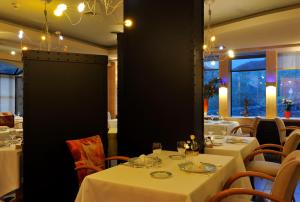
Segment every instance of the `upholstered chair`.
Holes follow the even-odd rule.
[[[249,134],[245,133],[242,134],[242,136],[251,137],[256,137],[257,131],[258,126],[261,120],[261,118],[259,117],[255,117],[254,121],[253,121],[252,125],[248,125],[246,124],[240,125],[236,127],[231,130],[231,135],[235,135],[239,134],[237,132],[241,129],[245,129],[249,131]]]
[[[99,135],[94,136],[75,140],[67,140],[66,142],[73,157],[73,158],[75,165],[75,170],[77,171],[77,175],[79,183],[80,185],[84,177],[88,175],[105,169],[106,167],[106,162],[109,161],[114,160],[118,160],[127,161],[129,157],[121,156],[114,156],[106,158],[105,157],[103,145],[101,139]]]
[[[277,127],[280,140],[280,143],[283,145],[285,143],[286,139],[286,134],[287,130],[291,130],[300,129],[300,127],[296,126],[285,126],[285,124],[283,120],[281,118],[277,117],[274,120],[276,124]]]
[[[214,196],[210,200],[210,202],[216,202],[220,201],[225,198],[234,195],[243,195],[243,194],[247,195],[260,196],[275,202],[291,202],[300,176],[300,151],[293,151],[290,155],[282,164],[279,169],[276,177],[271,176],[263,173],[249,171],[237,173],[237,174],[228,179],[224,186],[223,191],[219,192]],[[252,176],[263,178],[274,182],[273,183],[271,193],[267,193],[259,191],[253,189],[241,188],[230,188],[233,182],[242,177],[247,177]]]
[[[248,171],[252,171],[261,172],[272,176],[276,176],[280,166],[280,163],[271,162],[262,160],[254,160],[254,157],[257,155],[266,153],[281,156],[282,158],[282,162],[284,162],[286,157],[296,150],[298,145],[300,144],[300,130],[297,129],[292,132],[288,138],[286,138],[286,143],[283,145],[285,146],[273,144],[265,144],[261,145],[258,147],[250,154],[244,160],[247,172]],[[275,148],[278,150],[273,150],[270,148]]]

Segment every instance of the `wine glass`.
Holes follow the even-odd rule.
[[[186,148],[185,147],[186,142],[184,141],[177,141],[177,148],[179,155],[184,156]]]
[[[154,142],[152,145],[153,153],[155,157],[156,155],[156,157],[161,153],[162,149],[162,144],[158,142]]]

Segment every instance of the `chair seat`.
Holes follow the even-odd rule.
[[[272,162],[266,161],[261,161],[256,160],[249,162],[246,166],[246,170],[249,171],[261,172],[272,176],[276,176],[278,171],[280,167],[280,164]]]

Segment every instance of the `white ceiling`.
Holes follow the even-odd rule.
[[[300,43],[300,10],[295,8],[300,8],[300,0],[212,0],[212,18],[217,38],[219,42],[231,48],[239,48],[265,46],[283,44]],[[86,45],[85,50],[93,49],[96,55],[100,51],[94,47],[113,47],[117,45],[116,36],[110,32],[115,32],[122,31],[123,13],[123,5],[118,8],[113,14],[108,16],[103,13],[103,7],[100,2],[103,0],[97,0],[97,16],[85,16],[80,24],[76,26],[72,26],[64,15],[58,18],[53,15],[53,11],[58,4],[63,2],[70,6],[68,13],[74,22],[79,18],[78,13],[74,12],[76,4],[83,0],[52,0],[48,5],[48,19],[51,32],[60,31],[68,38],[78,39],[82,42],[87,42],[92,48]],[[33,42],[38,48],[39,42],[39,33],[42,28],[44,22],[44,18],[43,14],[44,4],[42,0],[0,0],[0,19],[1,21],[10,25],[3,26],[0,20],[0,52],[2,50],[9,51],[11,47],[18,48],[19,45],[16,36],[18,29],[30,26],[29,31],[33,34],[27,34],[29,38],[28,43]],[[79,41],[69,40],[70,51],[79,52],[82,48],[82,44],[78,45]],[[19,8],[15,9],[11,3],[19,3]],[[205,7],[205,21],[207,21],[207,7]],[[81,48],[75,49],[77,45]],[[113,0],[114,3],[120,0]],[[15,29],[10,27],[15,25]]]
[[[72,26],[67,17],[63,16],[59,17],[54,16],[53,12],[58,4],[63,2],[69,6],[67,12],[73,22],[79,21],[80,17],[75,7],[83,0],[51,0],[47,7],[50,32],[60,31],[65,35],[70,37],[102,46],[116,46],[116,35],[110,32],[122,31],[123,13],[123,4],[115,10],[115,12],[111,15],[106,15],[104,12],[104,8],[101,2],[103,0],[97,0],[97,8],[96,6],[97,15],[93,16],[89,15],[84,15],[80,24]],[[19,25],[23,25],[39,29],[42,29],[44,22],[44,16],[43,12],[44,8],[44,4],[43,0],[0,0],[0,19],[15,23]],[[20,6],[17,9],[13,7],[12,3],[16,3]],[[113,0],[113,2],[117,2],[121,0]],[[93,0],[88,1],[93,2]]]

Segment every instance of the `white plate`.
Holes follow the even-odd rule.
[[[169,158],[173,160],[180,160],[184,158],[184,156],[182,155],[169,155]]]
[[[152,177],[158,179],[163,179],[170,178],[172,175],[172,173],[167,171],[153,171],[155,172],[151,172],[150,175]]]
[[[185,162],[187,163],[178,164],[179,168],[184,171],[188,172],[197,173],[202,173],[215,172],[216,170],[216,166],[212,164],[206,163],[200,163],[200,166],[195,165],[193,162]]]

